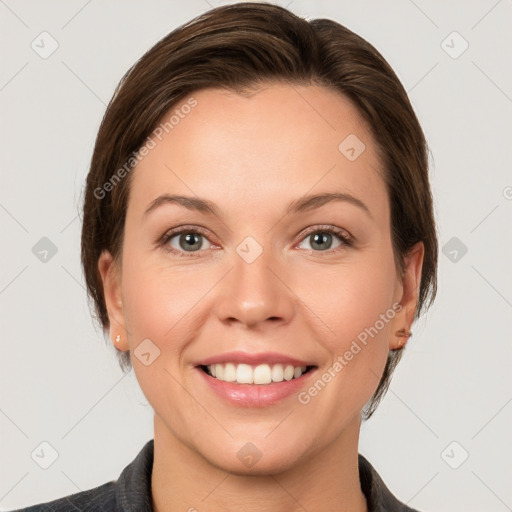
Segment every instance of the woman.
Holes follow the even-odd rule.
[[[169,34],[144,55],[123,78],[109,106],[99,130],[86,186],[83,216],[82,259],[87,285],[101,322],[118,352],[123,369],[132,366],[142,390],[154,411],[154,435],[116,482],[24,510],[287,511],[387,511],[412,510],[395,498],[368,461],[357,452],[361,420],[370,418],[384,394],[410,336],[412,323],[433,300],[436,292],[437,243],[424,135],[401,83],[382,56],[366,41],[332,20],[305,20],[278,6],[243,2],[211,10]]]

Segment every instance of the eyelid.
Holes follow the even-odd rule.
[[[316,225],[305,229],[301,234],[301,240],[312,233],[321,232],[328,232],[336,234],[341,238],[350,241],[355,241],[354,237],[346,230],[332,225]]]

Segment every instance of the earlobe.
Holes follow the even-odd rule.
[[[397,350],[403,348],[408,341],[408,340],[412,335],[412,331],[408,331],[404,328],[401,329],[397,331],[396,331],[395,335],[397,339],[396,347],[393,349]]]
[[[104,297],[109,319],[110,329],[110,337],[116,349],[123,351],[130,350],[127,341],[126,330],[122,300],[121,287],[120,270],[116,262],[108,251],[103,251],[98,260],[98,269],[102,280]]]
[[[408,252],[404,259],[405,269],[402,285],[401,310],[396,316],[393,323],[389,345],[390,350],[398,350],[403,349],[411,336],[412,336],[411,327],[413,323],[417,305],[420,288],[424,254],[424,244],[420,241],[415,244]]]
[[[113,339],[114,345],[116,349],[122,352],[125,352],[129,350],[129,347],[127,339],[126,334],[120,335],[122,334],[118,334],[114,337],[113,338],[111,333],[111,339]]]

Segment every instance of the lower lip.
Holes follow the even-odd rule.
[[[232,382],[228,382],[217,379],[204,372],[201,368],[197,367],[196,368],[208,386],[219,396],[233,405],[248,407],[265,407],[276,403],[292,395],[297,393],[304,388],[311,375],[315,372],[315,368],[298,378],[289,381],[285,381],[263,385],[247,384],[239,384]]]

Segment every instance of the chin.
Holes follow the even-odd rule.
[[[270,429],[263,433],[252,435],[248,432],[233,439],[216,442],[212,440],[212,445],[208,446],[198,446],[198,451],[210,464],[228,472],[238,475],[262,476],[272,474],[277,474],[287,471],[303,461],[306,456],[307,447],[309,439],[293,436],[287,431],[285,437],[277,436],[272,440],[273,433],[269,435]],[[216,446],[215,451],[211,450],[212,446]]]
[[[282,449],[278,451],[260,450],[258,455],[254,448],[248,449],[246,444],[237,452],[231,457],[229,453],[224,453],[213,459],[207,458],[208,462],[222,470],[240,476],[261,476],[276,475],[287,471],[295,467],[302,459],[301,454],[291,453]],[[246,454],[239,456],[239,451],[246,449]],[[251,451],[254,453],[250,456]]]

